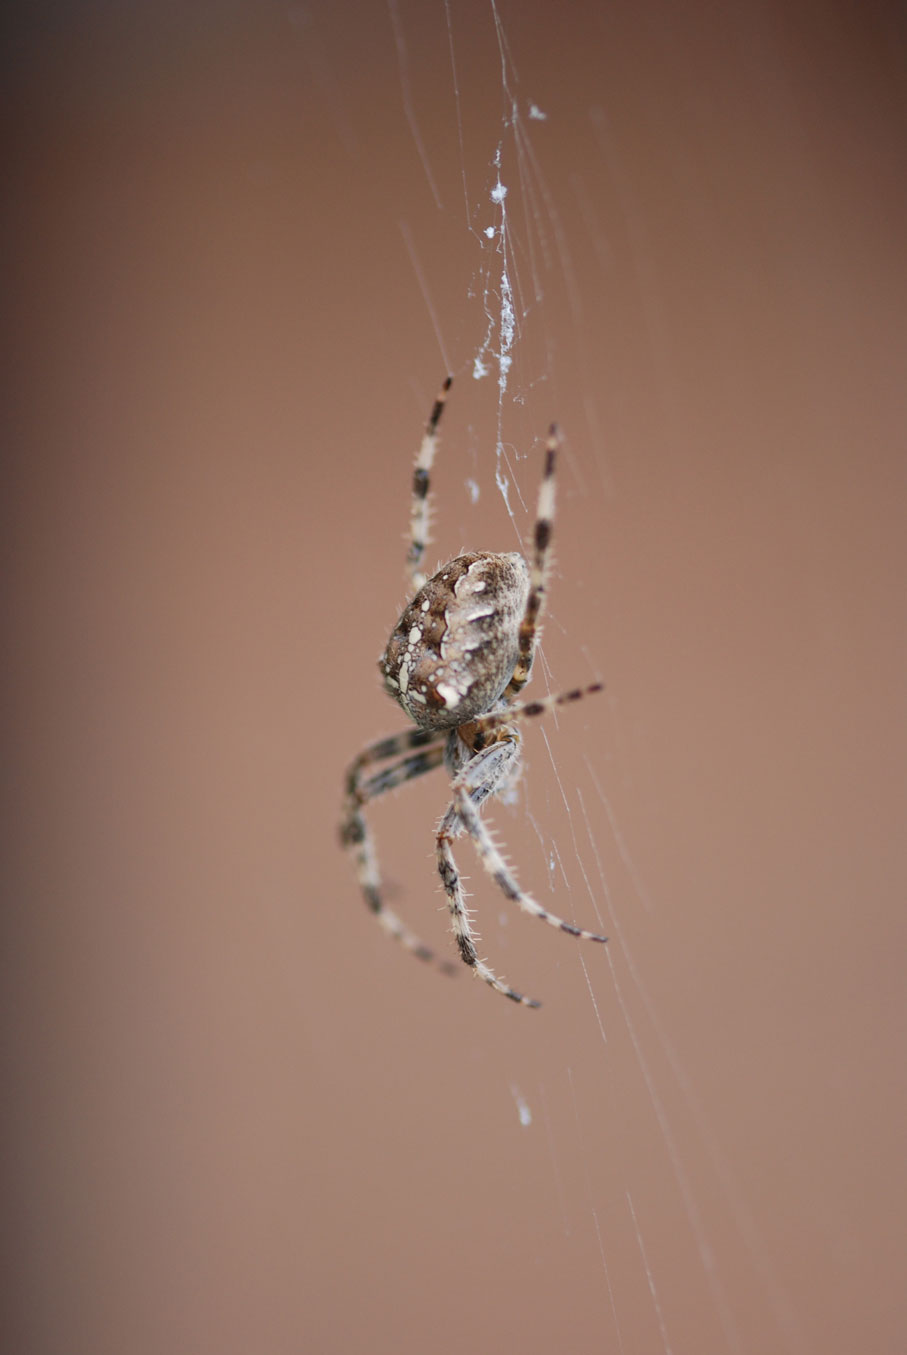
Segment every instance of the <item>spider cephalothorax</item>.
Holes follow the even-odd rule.
[[[418,727],[369,745],[355,760],[347,773],[343,841],[353,852],[364,898],[384,928],[423,960],[435,956],[384,904],[374,847],[363,813],[367,801],[444,763],[451,779],[452,801],[441,821],[436,838],[437,861],[461,958],[491,987],[525,1006],[540,1005],[506,985],[479,957],[450,843],[465,832],[472,838],[482,863],[504,894],[525,911],[579,938],[601,942],[607,938],[571,925],[545,910],[517,884],[478,813],[485,799],[510,785],[518,772],[520,753],[519,721],[600,690],[601,683],[531,702],[514,701],[530,677],[545,597],[553,522],[557,431],[550,429],[534,533],[531,565],[518,553],[469,552],[454,558],[427,580],[421,568],[427,537],[427,500],[441,414],[451,379],[447,380],[435,403],[418,456],[414,474],[408,571],[414,595],[394,628],[379,666],[386,689]],[[377,762],[389,762],[383,770],[364,775]]]

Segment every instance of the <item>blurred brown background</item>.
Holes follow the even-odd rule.
[[[904,32],[894,7],[796,3],[574,5],[394,2],[390,5],[21,5],[5,22],[4,123],[11,137],[4,254],[8,267],[4,490],[9,741],[4,969],[6,1124],[3,1267],[7,1350],[19,1352],[689,1352],[890,1352],[903,1347],[905,265]],[[533,693],[603,678],[607,692],[526,733],[527,771],[518,805],[489,810],[525,885],[552,908],[612,936],[604,953],[516,915],[461,847],[488,960],[545,1007],[525,1012],[463,976],[446,981],[396,949],[370,921],[336,840],[342,769],[363,743],[404,723],[379,689],[375,661],[400,604],[411,456],[446,363],[456,375],[437,476],[436,560],[467,546],[513,550],[530,527],[543,429],[556,416],[565,432],[552,608]],[[447,946],[431,833],[446,799],[438,773],[373,809],[393,904],[427,940]],[[470,376],[489,321],[500,319],[500,215],[489,202],[499,145],[518,333],[507,394]],[[500,417],[513,521],[494,482]]]

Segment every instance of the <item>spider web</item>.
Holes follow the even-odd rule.
[[[443,360],[461,384],[468,374],[495,429],[493,449],[479,433],[460,461],[465,505],[458,518],[464,541],[495,539],[481,514],[492,481],[521,548],[526,541],[534,504],[539,436],[552,416],[563,420],[567,437],[555,538],[559,558],[535,681],[550,691],[604,676],[607,696],[526,735],[531,764],[514,817],[492,808],[527,884],[566,907],[565,914],[612,937],[602,956],[582,947],[558,962],[575,968],[583,997],[560,1062],[497,1050],[514,1108],[514,1133],[544,1134],[561,1221],[564,1265],[576,1259],[569,1237],[581,1229],[597,1270],[602,1309],[595,1336],[609,1350],[802,1351],[810,1347],[790,1276],[785,1273],[740,1142],[724,1127],[710,1078],[669,1013],[693,999],[696,965],[680,919],[699,913],[695,860],[688,880],[666,879],[653,846],[670,811],[659,796],[657,756],[642,770],[637,755],[644,746],[613,645],[617,634],[638,645],[639,637],[607,597],[609,578],[621,578],[616,540],[628,545],[622,521],[652,501],[671,512],[658,477],[687,493],[675,467],[698,459],[675,431],[690,415],[689,365],[673,314],[681,303],[661,280],[660,250],[669,257],[674,244],[654,213],[655,195],[639,157],[640,132],[623,114],[627,90],[596,86],[594,59],[577,75],[578,99],[544,67],[529,18],[495,3],[468,15],[444,0],[452,133],[423,128],[399,7],[390,0],[403,103],[424,177],[445,219],[443,251],[403,223],[405,244]],[[455,257],[473,315],[454,337],[433,293]],[[627,1105],[645,1154],[602,1111],[610,1098]],[[510,943],[511,922],[503,908],[486,934],[489,954]],[[564,39],[574,56],[582,42],[604,42],[608,21]],[[652,29],[647,59],[659,65],[671,48],[668,33]],[[652,562],[631,548],[623,563],[644,578]],[[674,151],[692,182],[695,147],[680,143]],[[683,73],[671,68],[664,85],[684,96]],[[707,239],[716,228],[691,204],[698,231]],[[659,942],[687,963],[673,975]],[[834,609],[832,595],[819,584],[813,602]],[[832,1217],[831,1232],[842,1247],[848,1227]],[[477,884],[482,909],[495,909],[490,891]],[[452,403],[476,401],[455,384]],[[783,61],[768,39],[767,60]],[[440,166],[455,145],[457,164]],[[677,551],[697,548],[681,535]],[[713,187],[716,216],[725,209]]]
[[[10,259],[9,651],[9,775],[7,1305],[15,1350],[450,1351],[826,1354],[904,1349],[903,1066],[904,502],[903,36],[877,6],[532,4],[530,0],[388,0],[387,6],[202,4],[13,7],[5,94],[13,137],[7,235]],[[411,458],[444,374],[454,376],[432,473],[430,570],[465,549],[527,549],[551,420],[561,428],[550,594],[529,698],[605,686],[522,727],[523,778],[482,812],[509,869],[542,909],[611,939],[587,946],[516,911],[465,841],[454,843],[484,959],[541,1012],[420,963],[373,925],[336,832],[343,770],[365,745],[402,731],[373,665],[402,606]],[[369,803],[383,899],[432,951],[452,941],[434,844],[449,793],[439,767]]]
[[[644,225],[605,114],[595,106],[588,119],[597,156],[582,174],[574,170],[567,200],[550,184],[545,159],[545,125],[565,115],[564,109],[523,87],[500,8],[490,0],[486,26],[467,23],[447,0],[444,6],[466,234],[475,257],[469,286],[475,305],[471,358],[460,349],[451,368],[450,347],[411,228],[402,221],[403,238],[446,366],[492,388],[495,402],[493,481],[521,542],[532,510],[538,459],[515,449],[531,445],[525,410],[559,407],[558,391],[568,390],[577,410],[556,535],[569,530],[570,498],[592,498],[603,517],[610,509],[611,474],[602,431],[608,423],[585,359],[589,318],[564,212],[572,211],[586,229],[582,252],[595,254],[607,278],[611,246],[605,226],[595,218],[588,179],[607,178],[628,231],[653,363],[665,370],[659,298],[648,264]],[[537,879],[542,866],[551,896],[571,899],[571,911],[612,936],[603,959],[579,947],[575,960],[586,995],[585,1021],[599,1034],[601,1058],[578,1067],[568,1063],[556,1085],[539,1076],[532,1092],[510,1079],[516,1133],[542,1121],[556,1181],[572,1145],[550,1108],[553,1100],[567,1096],[583,1161],[585,1208],[592,1223],[602,1292],[608,1298],[598,1336],[614,1349],[636,1349],[640,1331],[652,1327],[651,1349],[676,1350],[670,1314],[661,1296],[665,1258],[654,1260],[633,1169],[628,1164],[617,1199],[605,1197],[592,1169],[597,1150],[582,1117],[577,1080],[608,1079],[608,1044],[622,1041],[632,1052],[657,1140],[654,1150],[668,1174],[682,1213],[677,1245],[696,1257],[692,1283],[716,1319],[712,1348],[738,1352],[750,1348],[732,1300],[710,1221],[701,1206],[691,1157],[704,1159],[773,1325],[776,1349],[802,1350],[791,1303],[724,1150],[658,1009],[624,917],[642,912],[656,921],[665,904],[648,891],[633,848],[605,785],[608,775],[598,739],[582,759],[582,774],[560,775],[558,744],[578,735],[566,719],[537,733],[548,761],[545,791],[526,790],[523,812],[536,838],[537,856],[525,873]],[[477,27],[497,55],[501,110],[497,134],[488,133],[484,157],[464,111]],[[440,195],[430,140],[423,136],[413,98],[404,28],[396,1],[389,0],[404,108],[427,183],[438,206],[455,211]],[[649,1320],[631,1317],[612,1272],[615,1248],[625,1248],[629,1236],[650,1309]],[[547,625],[552,651],[566,637],[557,597],[576,583],[566,572],[556,581]],[[621,741],[619,698],[603,710],[589,710],[587,726],[605,724],[616,743]],[[590,678],[607,658],[584,642],[572,650]],[[561,685],[542,648],[535,678],[552,691]],[[586,570],[602,568],[589,551],[570,558]],[[578,402],[564,363],[570,363],[583,391]],[[473,504],[480,494],[472,473],[463,480]],[[572,1226],[562,1197],[565,1234]],[[660,383],[666,401],[671,382]]]

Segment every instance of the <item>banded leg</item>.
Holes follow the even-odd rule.
[[[446,893],[455,936],[462,960],[487,984],[513,1001],[537,1009],[541,1004],[536,1000],[522,994],[512,988],[496,975],[483,960],[479,959],[476,947],[476,935],[472,929],[459,874],[450,845],[456,829],[442,825],[437,840],[437,856],[439,873]]]
[[[528,680],[532,665],[546,598],[550,551],[555,511],[555,472],[559,438],[558,427],[552,423],[547,441],[543,477],[540,485],[533,537],[533,551],[530,569],[530,589],[519,633],[519,656],[510,681],[504,693],[505,701],[520,692]]]
[[[516,731],[500,729],[494,742],[480,751],[465,765],[452,782],[454,798],[440,825],[437,840],[438,867],[447,896],[454,932],[463,962],[474,968],[485,982],[509,998],[531,1007],[539,1007],[539,1003],[518,993],[497,977],[485,963],[479,960],[462,888],[450,843],[464,832],[472,838],[482,864],[504,894],[527,913],[578,938],[604,943],[607,937],[577,927],[545,909],[519,887],[480,817],[479,805],[505,781],[518,751]]]
[[[404,784],[408,781],[435,769],[442,764],[444,757],[444,748],[441,743],[418,752],[409,754],[370,776],[363,782],[359,783],[357,791],[357,802],[362,806],[383,794]]]
[[[426,576],[422,569],[424,553],[429,537],[429,511],[428,498],[430,487],[430,475],[434,460],[437,444],[437,432],[453,377],[447,377],[435,401],[422,441],[413,473],[412,500],[410,523],[410,543],[407,559],[407,568],[414,594],[426,583]]]
[[[465,826],[456,798],[446,812],[439,827],[437,838],[438,867],[447,897],[452,926],[462,960],[493,988],[512,1000],[529,1007],[539,1008],[539,1002],[518,992],[498,977],[484,961],[479,959],[461,880],[452,851],[452,841],[464,833]],[[519,754],[519,736],[515,730],[498,735],[492,744],[462,764],[459,759],[459,751],[449,747],[447,763],[449,770],[454,773],[452,785],[461,787],[472,813],[477,814],[484,800],[508,783]]]
[[[413,749],[426,747],[442,740],[446,731],[431,730],[419,727],[411,727],[397,734],[382,738],[365,747],[355,759],[348,769],[345,780],[347,801],[357,793],[362,781],[362,772],[368,766],[400,756]]]
[[[488,742],[484,737],[487,732],[507,726],[524,717],[534,718],[548,713],[558,707],[569,704],[604,690],[604,683],[597,682],[587,686],[539,698],[533,701],[519,702],[478,717],[464,728],[471,733],[477,750]]]
[[[383,930],[421,960],[437,963],[445,973],[455,973],[455,966],[437,957],[432,949],[410,930],[394,912],[385,905],[374,842],[363,811],[366,804],[380,795],[441,765],[444,755],[444,733],[416,729],[379,741],[362,752],[347,773],[345,818],[341,827],[341,841],[353,855],[359,885],[366,903]],[[395,762],[364,780],[362,773],[366,767],[407,750],[420,750],[407,752]]]
[[[454,803],[456,811],[465,831],[472,838],[482,864],[506,897],[516,903],[525,912],[579,939],[603,943],[609,939],[605,936],[577,927],[545,909],[531,896],[521,889],[512,875],[473,803],[466,785],[459,781],[454,784]]]

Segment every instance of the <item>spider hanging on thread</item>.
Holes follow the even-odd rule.
[[[481,863],[502,892],[525,912],[577,938],[602,943],[608,938],[574,926],[547,910],[518,885],[479,814],[485,800],[510,788],[518,775],[521,755],[519,723],[603,689],[600,682],[534,701],[517,700],[530,677],[545,605],[554,517],[558,432],[552,424],[546,446],[530,563],[519,553],[466,552],[452,559],[428,579],[422,568],[428,537],[428,500],[439,425],[452,379],[447,378],[435,402],[416,461],[413,479],[407,571],[414,595],[393,630],[379,666],[387,692],[417,726],[367,746],[352,763],[346,775],[342,841],[352,853],[362,894],[382,928],[423,961],[437,957],[385,904],[373,840],[364,815],[365,805],[388,791],[443,765],[451,778],[452,799],[436,834],[437,865],[461,959],[492,988],[525,1007],[541,1004],[511,988],[479,956],[451,843],[464,834],[472,839]]]

